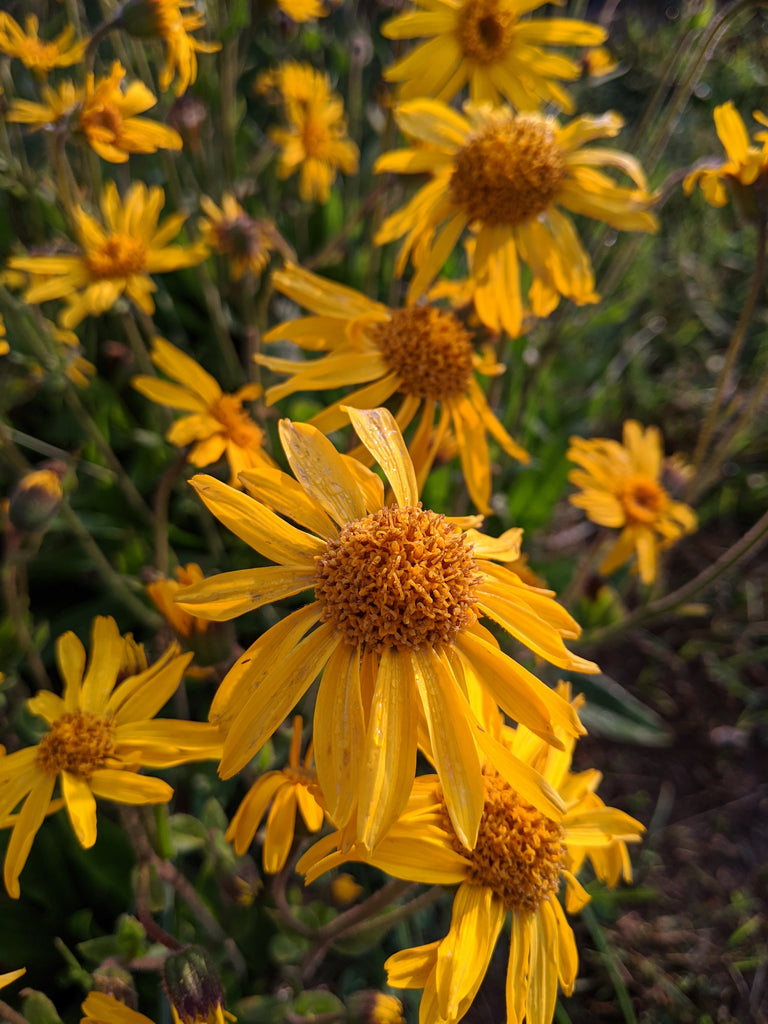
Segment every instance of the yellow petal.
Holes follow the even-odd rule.
[[[357,828],[358,839],[369,850],[373,850],[405,806],[415,774],[416,756],[417,717],[415,711],[415,686],[409,660],[401,655],[397,649],[389,647],[381,653],[374,694],[372,699],[366,739],[365,756],[360,783]]]
[[[522,1024],[526,1015],[528,989],[530,977],[531,915],[525,912],[513,912],[511,916],[510,948],[506,978],[506,1004],[508,1024]]]
[[[448,934],[438,947],[436,974],[438,1004],[442,1018],[450,1019],[457,1017],[460,1003],[477,992],[488,967],[506,912],[500,899],[487,886],[465,883],[460,886],[454,897],[451,926]]]
[[[102,712],[113,689],[121,666],[124,642],[114,619],[110,617],[99,616],[93,620],[90,649],[91,653],[89,666],[82,684],[80,703],[82,710],[92,712]]]
[[[61,789],[70,821],[79,843],[84,848],[89,848],[93,846],[96,840],[97,832],[96,802],[88,783],[82,776],[75,775],[66,771],[61,772]]]
[[[336,523],[343,524],[361,518],[366,514],[356,482],[343,458],[329,440],[315,428],[304,424],[281,419],[279,429],[282,444],[294,475],[304,490]]]
[[[265,774],[254,783],[240,804],[227,829],[225,838],[232,843],[238,856],[245,854],[254,838],[263,817],[272,800],[279,789],[286,784],[286,776],[280,771],[273,771]]]
[[[240,474],[240,479],[249,494],[281,515],[291,519],[302,527],[322,538],[329,538],[338,534],[337,528],[331,519],[303,489],[294,478],[276,468],[260,467],[258,469],[245,471]]]
[[[72,632],[67,632],[59,637],[56,642],[56,658],[60,673],[64,681],[64,700],[67,711],[73,711],[79,708],[80,687],[85,666],[86,658],[85,648],[77,636]]]
[[[95,770],[90,779],[90,788],[95,796],[126,804],[137,805],[163,803],[167,802],[173,797],[173,789],[169,784],[162,780],[137,774],[135,772],[104,768]]]
[[[43,776],[31,790],[15,822],[5,855],[4,870],[4,879],[7,891],[11,898],[17,899],[20,895],[19,876],[25,864],[35,837],[45,817],[50,803],[55,781],[55,776]]]
[[[274,602],[311,588],[316,579],[316,569],[305,566],[279,566],[239,570],[222,573],[200,582],[178,590],[175,595],[175,602],[191,614],[215,621],[226,621],[266,604]]]
[[[398,425],[389,410],[382,408],[370,410],[359,410],[349,406],[344,406],[355,430],[363,444],[382,469],[392,489],[398,504],[401,508],[417,505],[419,498],[415,470]]]
[[[132,1009],[112,996],[99,992],[91,991],[82,1004],[83,1017],[80,1024],[154,1024],[149,1018]]]
[[[282,788],[276,795],[267,819],[265,839],[262,854],[264,870],[272,875],[278,872],[285,866],[294,837],[296,810],[295,786],[289,785]]]

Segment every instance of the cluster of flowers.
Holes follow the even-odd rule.
[[[228,836],[239,854],[248,850],[269,808],[263,854],[265,871],[281,871],[292,848],[297,807],[310,831],[334,828],[298,861],[308,880],[349,861],[366,861],[401,879],[456,888],[448,934],[389,958],[389,983],[422,990],[422,1024],[456,1024],[471,1006],[508,920],[507,1021],[550,1024],[558,987],[569,994],[578,969],[574,938],[563,909],[576,912],[590,898],[576,877],[585,860],[608,886],[631,874],[626,844],[640,839],[641,824],[599,799],[597,771],[572,772],[573,747],[584,730],[568,683],[552,689],[502,649],[490,624],[551,665],[573,673],[594,673],[598,666],[567,649],[580,628],[549,591],[525,574],[518,528],[495,538],[479,531],[484,515],[449,517],[421,506],[420,492],[438,454],[458,454],[469,497],[482,514],[491,512],[491,442],[520,463],[530,458],[496,417],[478,378],[504,372],[490,347],[477,351],[472,324],[516,337],[566,298],[580,305],[598,302],[592,268],[568,213],[590,216],[620,230],[651,232],[657,227],[643,170],[631,155],[592,144],[616,136],[623,122],[615,113],[561,120],[543,111],[546,105],[574,111],[564,84],[580,75],[580,66],[551,47],[600,47],[604,29],[576,19],[521,17],[541,5],[499,0],[422,0],[383,26],[388,39],[425,39],[385,73],[397,86],[394,117],[408,144],[378,157],[376,172],[427,175],[426,183],[378,229],[377,244],[403,239],[395,272],[413,266],[405,305],[393,308],[285,260],[271,285],[310,314],[275,326],[263,341],[292,343],[318,358],[255,357],[260,366],[285,379],[265,391],[268,405],[298,392],[350,389],[306,424],[282,418],[279,431],[289,475],[267,453],[266,435],[242,405],[262,394],[253,383],[230,395],[189,355],[157,336],[150,357],[167,379],[143,373],[132,384],[153,402],[184,412],[166,434],[198,469],[228,459],[230,481],[200,474],[189,481],[213,516],[272,565],[204,577],[194,564],[150,591],[180,637],[154,665],[110,617],[94,621],[90,657],[72,632],[55,647],[64,694],[40,691],[27,704],[48,726],[39,744],[0,757],[0,826],[12,829],[3,867],[6,889],[18,898],[20,875],[44,817],[65,806],[80,845],[94,845],[97,797],[128,804],[166,802],[169,784],[139,772],[199,760],[219,760],[222,779],[242,771],[317,681],[311,746],[302,760],[302,718],[296,717],[288,767],[259,777],[231,821]],[[252,219],[232,194],[201,199],[200,239],[175,243],[186,217],[180,211],[160,220],[166,197],[159,186],[106,184],[97,212],[85,209],[64,159],[58,184],[79,250],[74,253],[14,256],[7,267],[29,305],[63,299],[56,330],[67,332],[126,298],[148,317],[155,311],[153,275],[199,264],[213,252],[230,259],[234,279],[264,274],[273,251],[287,252],[272,222]],[[157,99],[118,62],[100,78],[84,66],[107,30],[155,36],[167,47],[158,85],[181,96],[197,75],[197,55],[219,48],[192,35],[205,24],[188,0],[131,0],[87,42],[67,28],[54,42],[41,42],[34,17],[23,28],[0,13],[0,48],[39,74],[79,64],[82,78],[43,88],[40,101],[12,99],[7,120],[54,133],[55,145],[83,142],[105,161],[125,163],[131,154],[181,149],[182,133],[143,116]],[[661,434],[628,420],[622,441],[572,439],[574,502],[598,525],[622,531],[600,565],[606,575],[634,557],[643,583],[656,579],[659,552],[696,527],[695,513],[665,489]],[[359,155],[328,77],[306,66],[290,63],[258,76],[257,91],[282,101],[286,124],[270,133],[281,152],[278,177],[300,173],[299,197],[325,203],[337,172],[356,173]],[[310,590],[314,598],[276,623],[236,659],[220,683],[206,724],[157,718],[194,656],[190,650],[211,625]],[[726,105],[715,117],[729,162],[690,174],[713,204],[724,201],[723,178],[751,185],[768,167],[768,132],[752,147],[736,112]],[[450,281],[435,279],[462,240],[467,275]],[[360,446],[342,454],[326,435],[352,423]],[[139,1014],[112,1013],[97,998],[87,1019],[138,1020]],[[320,4],[285,4],[292,18],[322,16]],[[417,776],[418,752],[435,772]]]

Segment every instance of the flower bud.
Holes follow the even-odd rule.
[[[117,24],[130,35],[142,39],[159,37],[161,33],[161,23],[155,0],[126,0],[119,9],[116,18]]]
[[[129,971],[116,965],[98,967],[93,973],[93,983],[95,991],[111,996],[132,1009],[136,1010],[138,1001],[133,978]]]
[[[375,990],[362,990],[353,994],[347,1001],[347,1006],[350,1016],[350,1022],[357,1024],[405,1024],[402,1002],[395,997]]]
[[[223,989],[218,973],[208,952],[202,947],[194,946],[166,957],[164,968],[164,987],[170,1003],[175,1024],[223,1024],[225,1018]]]
[[[27,473],[17,484],[11,496],[8,510],[10,521],[19,532],[32,533],[43,530],[47,527],[59,508],[63,497],[63,490],[61,481],[66,469],[63,463],[51,462],[45,467]]]

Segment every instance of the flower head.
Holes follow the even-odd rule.
[[[708,204],[719,208],[726,204],[728,194],[725,185],[734,190],[748,210],[758,202],[754,191],[760,186],[762,193],[760,202],[763,218],[766,214],[765,190],[768,186],[768,132],[759,132],[753,137],[762,143],[762,149],[750,144],[749,137],[743,121],[731,100],[715,108],[714,117],[716,130],[727,156],[726,160],[706,159],[683,180],[683,188],[686,195],[690,194],[698,182]],[[768,116],[756,109],[752,116],[762,125],[768,128]],[[752,191],[751,203],[748,195]]]
[[[428,746],[444,786],[452,820],[469,846],[474,842],[483,806],[480,749],[496,749],[466,696],[471,687],[556,744],[555,724],[574,735],[582,729],[570,705],[502,651],[478,619],[485,614],[545,660],[578,671],[595,672],[596,666],[567,651],[562,638],[578,636],[578,626],[547,592],[528,587],[502,564],[518,557],[521,531],[512,529],[496,540],[475,531],[479,517],[456,521],[421,507],[413,466],[394,418],[384,409],[347,411],[360,440],[383,469],[394,495],[394,504],[385,503],[381,479],[355,459],[340,454],[315,427],[282,420],[280,436],[295,479],[277,470],[263,469],[240,474],[251,497],[206,476],[191,481],[208,508],[239,537],[277,565],[219,574],[180,593],[177,599],[190,612],[221,621],[312,587],[315,599],[268,630],[236,661],[215,696],[209,716],[228,730],[220,773],[229,778],[254,756],[320,674],[313,731],[316,770],[329,817],[372,849],[406,803],[415,770],[417,745]],[[557,815],[557,802],[526,774],[526,796]]]
[[[187,457],[192,466],[202,467],[215,463],[225,455],[231,470],[230,484],[237,485],[240,471],[274,463],[263,449],[265,434],[243,408],[243,402],[257,398],[262,392],[257,384],[246,384],[233,394],[224,394],[214,378],[189,356],[162,338],[154,338],[151,357],[155,365],[177,384],[141,374],[133,378],[133,386],[145,396],[162,405],[188,412],[171,426],[165,437],[170,443],[182,447],[192,445]]]
[[[120,62],[114,62],[110,74],[97,79],[92,73],[88,74],[84,87],[79,88],[69,81],[60,84],[56,90],[46,87],[43,91],[44,103],[14,100],[8,114],[8,120],[31,125],[35,129],[50,127],[68,121],[73,131],[79,131],[94,150],[105,160],[118,163],[127,161],[130,153],[153,153],[161,148],[177,150],[183,145],[180,135],[168,126],[137,116],[155,105],[157,99],[143,83],[134,80],[123,92],[121,85],[126,73]]]
[[[607,438],[584,439],[573,436],[567,457],[581,468],[569,472],[569,480],[582,490],[569,498],[572,505],[585,510],[588,518],[599,525],[622,530],[601,564],[600,571],[608,575],[636,554],[641,580],[648,585],[656,579],[659,552],[683,536],[696,531],[697,517],[689,505],[673,500],[661,482],[663,468],[663,449],[660,431],[653,426],[644,430],[638,422],[628,419],[623,426],[623,444]]]
[[[405,236],[395,267],[400,275],[411,255],[416,272],[409,289],[409,301],[416,301],[428,288],[468,226],[477,236],[470,270],[476,311],[486,326],[518,336],[522,327],[521,264],[527,264],[532,278],[527,297],[535,316],[548,316],[563,296],[579,304],[597,302],[591,265],[570,220],[561,210],[597,218],[618,229],[654,232],[658,224],[648,209],[655,198],[646,191],[645,177],[638,163],[626,153],[587,145],[596,139],[614,137],[623,125],[617,114],[578,117],[565,127],[540,114],[515,115],[508,109],[466,104],[463,115],[435,100],[414,100],[397,108],[395,116],[403,132],[415,141],[412,147],[383,154],[374,166],[377,171],[430,174],[431,178],[404,207],[386,219],[375,239],[378,245]],[[600,168],[617,168],[628,175],[634,187],[616,185]]]
[[[429,38],[384,72],[388,80],[400,83],[398,95],[403,100],[429,96],[449,102],[468,82],[471,100],[497,105],[503,99],[519,110],[534,110],[552,102],[569,112],[574,108],[568,92],[558,83],[579,78],[582,69],[577,62],[548,50],[549,46],[594,46],[606,41],[606,31],[601,26],[569,18],[524,18],[526,13],[546,5],[540,0],[415,0],[417,10],[412,7],[385,23],[381,32],[390,39]]]
[[[297,866],[311,880],[329,868],[351,860],[366,861],[399,878],[429,884],[456,885],[450,931],[439,941],[395,954],[386,963],[389,985],[424,989],[419,1018],[422,1024],[454,1024],[466,1014],[482,983],[505,919],[510,918],[510,947],[506,988],[507,1020],[550,1024],[559,982],[566,995],[572,991],[578,964],[574,937],[557,896],[564,882],[567,910],[579,910],[590,898],[574,875],[586,857],[594,858],[602,878],[619,880],[611,871],[616,861],[629,871],[626,843],[636,841],[643,829],[640,823],[618,809],[606,807],[594,791],[601,777],[595,770],[573,774],[570,769],[574,740],[560,733],[564,749],[558,751],[525,728],[510,729],[498,723],[494,730],[503,746],[531,770],[539,771],[563,800],[566,812],[557,821],[530,804],[513,785],[486,764],[483,776],[483,807],[476,845],[471,849],[457,836],[446,807],[443,791],[435,775],[417,778],[406,809],[373,854],[357,846],[339,853],[340,834],[322,839],[303,856]]]
[[[140,767],[166,768],[191,761],[216,759],[222,750],[218,731],[205,724],[171,720],[151,721],[176,690],[192,655],[181,655],[174,644],[149,668],[130,637],[122,637],[113,618],[99,617],[93,621],[90,660],[86,671],[86,650],[71,631],[58,638],[55,655],[64,684],[63,696],[42,690],[26,702],[28,710],[44,719],[48,728],[37,745],[16,751],[0,759],[0,820],[14,826],[5,854],[4,879],[9,895],[19,898],[19,876],[44,817],[63,802],[52,798],[57,784],[77,839],[84,849],[93,846],[97,832],[96,797],[127,804],[154,804],[168,801],[174,792],[165,781],[139,774]],[[7,822],[8,816],[21,803],[21,809]]]
[[[472,500],[483,513],[490,513],[491,476],[488,434],[512,457],[526,463],[530,457],[513,439],[491,411],[475,373],[496,375],[504,370],[491,356],[482,357],[474,351],[471,335],[455,314],[430,304],[393,309],[341,285],[290,264],[272,275],[273,287],[316,314],[275,327],[264,336],[266,342],[284,338],[310,350],[322,349],[330,353],[318,360],[296,362],[257,355],[257,361],[278,373],[290,374],[290,379],[266,391],[269,403],[300,390],[319,390],[342,385],[365,385],[345,396],[343,404],[358,407],[377,406],[397,394],[403,402],[397,420],[404,431],[420,411],[421,415],[410,449],[419,483],[423,483],[448,429],[453,428],[462,468]],[[349,421],[338,402],[309,421],[327,434]]]
[[[159,87],[164,93],[173,83],[175,95],[181,96],[196,79],[198,70],[197,53],[212,53],[222,49],[219,42],[207,43],[196,38],[191,34],[206,25],[204,15],[195,9],[195,0],[128,0],[121,9],[120,24],[126,31],[141,38],[159,38],[166,47],[165,63],[159,75]]]
[[[42,78],[55,68],[70,66],[79,62],[84,55],[88,39],[73,41],[74,29],[70,24],[53,40],[48,42],[41,40],[38,35],[39,25],[38,17],[32,13],[27,15],[24,29],[6,12],[0,10],[0,51],[21,60],[24,65]]]
[[[346,174],[355,174],[358,169],[359,152],[356,144],[347,137],[343,101],[339,95],[331,91],[329,77],[308,65],[289,62],[275,71],[261,76],[257,85],[259,91],[268,91],[273,88],[282,96],[283,109],[287,123],[285,128],[271,128],[269,136],[281,149],[277,173],[279,178],[288,178],[300,169],[299,194],[304,201],[328,202],[331,186],[339,169]]]
[[[225,1024],[225,1020],[233,1021],[237,1018],[225,1010],[223,986],[210,954],[201,946],[190,946],[180,952],[171,954],[164,960],[163,977],[164,986],[171,1008],[174,1024]]]
[[[254,782],[235,814],[225,836],[232,842],[238,855],[245,854],[269,806],[262,855],[264,871],[274,875],[285,866],[293,843],[297,808],[309,832],[316,832],[323,825],[324,811],[317,798],[319,794],[316,774],[312,768],[312,743],[308,747],[302,763],[300,756],[303,719],[299,714],[293,719],[293,731],[288,765],[285,769],[269,771]]]
[[[231,193],[224,193],[219,208],[208,196],[202,196],[200,202],[205,216],[197,222],[205,243],[215,252],[230,258],[233,280],[240,280],[246,272],[258,278],[266,268],[277,237],[276,228],[271,220],[253,220]]]
[[[207,249],[200,244],[185,246],[168,244],[178,233],[187,216],[177,212],[158,224],[159,215],[164,203],[164,191],[156,186],[149,188],[139,181],[132,184],[124,200],[121,200],[114,182],[107,182],[101,197],[102,224],[80,207],[76,211],[76,227],[82,250],[78,255],[25,256],[11,258],[8,265],[12,269],[29,273],[32,277],[23,294],[25,302],[34,303],[63,298],[67,304],[59,319],[61,326],[72,329],[88,315],[98,315],[110,309],[123,294],[133,301],[144,313],[152,314],[155,308],[151,293],[157,289],[149,274],[166,272],[197,264],[207,256]]]

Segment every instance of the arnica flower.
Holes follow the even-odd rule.
[[[270,255],[276,244],[277,232],[273,222],[267,219],[256,220],[249,216],[232,194],[224,193],[220,208],[206,195],[199,200],[205,216],[197,222],[202,238],[212,251],[229,258],[232,278],[238,282],[247,272],[258,278],[269,264]]]
[[[206,620],[193,616],[186,612],[174,601],[174,597],[179,589],[201,581],[204,577],[201,567],[193,562],[185,566],[177,566],[175,570],[176,579],[158,579],[147,584],[147,592],[150,598],[177,635],[188,640],[198,634],[205,634],[209,629],[210,623]]]
[[[298,714],[294,719],[288,766],[284,769],[268,771],[253,784],[237,810],[225,835],[233,845],[238,855],[243,855],[253,841],[262,819],[268,808],[262,856],[264,871],[271,874],[280,872],[287,862],[294,839],[297,808],[308,830],[313,833],[319,830],[324,821],[324,811],[317,798],[319,791],[316,774],[312,766],[312,743],[308,745],[303,762],[300,757],[303,720]]]
[[[80,88],[70,81],[63,82],[55,89],[43,88],[43,103],[20,100],[13,101],[6,120],[30,125],[34,130],[66,124],[73,133],[79,132],[100,157],[108,161],[118,163],[127,161],[130,153],[153,153],[160,149],[181,150],[182,138],[174,129],[146,118],[136,116],[156,105],[156,98],[143,83],[134,80],[123,92],[121,85],[126,73],[120,62],[115,62],[109,75],[96,79],[92,73],[87,76],[84,87]]]
[[[307,65],[289,63],[278,70],[261,77],[257,86],[260,91],[274,85],[282,96],[287,128],[274,127],[269,130],[269,136],[281,150],[277,171],[278,178],[285,179],[300,171],[299,194],[302,200],[327,203],[338,169],[347,174],[357,174],[359,157],[358,147],[347,136],[343,99],[331,90],[328,76]]]
[[[429,38],[384,72],[386,80],[400,83],[398,97],[403,100],[430,97],[449,102],[468,82],[471,100],[496,105],[505,100],[519,110],[535,110],[551,102],[569,113],[574,109],[571,97],[558,82],[577,79],[581,72],[580,63],[548,50],[549,46],[595,46],[605,41],[607,33],[601,26],[575,19],[561,18],[525,18],[524,14],[546,5],[540,0],[415,0],[417,9],[410,8],[383,25],[382,34],[391,39]]]
[[[192,33],[205,26],[205,18],[202,12],[195,9],[195,0],[127,0],[120,10],[118,25],[131,34],[140,38],[158,38],[166,47],[165,62],[159,76],[159,89],[164,92],[173,84],[175,94],[180,97],[196,79],[198,70],[197,53],[213,53],[221,49],[221,42],[204,42],[194,37]]]
[[[394,996],[375,990],[360,990],[355,992],[347,999],[346,1004],[349,1015],[349,1024],[406,1024],[401,1001]]]
[[[19,876],[44,817],[50,812],[57,781],[74,831],[82,848],[92,847],[97,835],[96,797],[127,804],[154,804],[168,801],[174,792],[166,781],[138,774],[141,767],[165,768],[191,761],[218,759],[222,748],[219,733],[206,724],[153,719],[176,690],[192,654],[181,654],[175,643],[150,667],[136,662],[138,651],[131,637],[121,637],[114,619],[100,616],[93,621],[90,660],[86,671],[86,650],[71,631],[59,637],[56,646],[56,660],[65,685],[63,696],[42,690],[27,701],[28,711],[44,719],[48,728],[37,745],[14,752],[0,759],[0,821],[5,821],[19,804],[23,804],[12,820],[13,830],[5,853],[4,882],[13,899],[20,895]]]
[[[97,316],[112,308],[123,294],[148,315],[156,309],[151,295],[157,287],[149,275],[171,271],[200,263],[207,256],[207,249],[200,243],[189,246],[168,244],[178,233],[186,218],[184,213],[172,214],[159,225],[159,215],[164,203],[164,190],[156,186],[150,188],[138,181],[131,185],[125,199],[121,200],[114,182],[107,182],[100,201],[104,227],[81,207],[76,208],[76,228],[82,250],[78,255],[63,254],[13,257],[7,262],[11,269],[29,273],[32,277],[23,294],[24,301],[35,304],[63,297],[67,305],[58,318],[63,328],[73,328],[87,316]]]
[[[224,394],[214,378],[189,356],[162,338],[154,338],[150,355],[153,363],[175,383],[141,375],[133,377],[133,386],[144,395],[159,404],[190,413],[176,421],[167,432],[166,440],[179,447],[192,446],[186,460],[197,468],[207,466],[226,456],[231,471],[230,482],[233,487],[238,484],[238,475],[242,470],[275,464],[263,449],[265,434],[243,408],[243,402],[259,398],[261,387],[252,383],[244,385],[233,394]]]
[[[705,159],[683,180],[683,190],[689,196],[698,183],[707,202],[714,207],[721,207],[726,204],[728,196],[727,185],[735,192],[744,211],[750,214],[756,206],[764,219],[768,210],[765,194],[768,180],[768,132],[760,132],[754,135],[755,140],[763,143],[762,148],[752,145],[743,121],[731,100],[715,108],[714,118],[717,134],[726,152],[727,160]],[[768,116],[755,109],[752,116],[762,125],[768,128]],[[762,193],[759,200],[755,193],[759,187]]]
[[[577,735],[583,729],[570,705],[500,649],[478,618],[486,615],[536,654],[557,665],[591,673],[597,666],[567,651],[562,639],[579,636],[578,624],[544,591],[528,587],[502,564],[519,556],[521,530],[510,530],[496,540],[474,530],[481,517],[453,521],[420,505],[414,469],[394,417],[385,409],[347,410],[357,435],[385,473],[395,500],[385,505],[381,478],[352,457],[341,455],[324,435],[310,425],[280,421],[280,437],[295,479],[275,469],[240,474],[249,496],[204,475],[190,481],[208,508],[228,528],[276,566],[222,573],[180,593],[177,600],[192,613],[223,621],[266,604],[313,588],[315,599],[265,632],[235,663],[215,695],[209,718],[228,730],[219,774],[230,778],[254,756],[319,676],[313,731],[316,770],[329,817],[373,849],[405,805],[415,772],[417,743],[428,740],[456,829],[472,847],[479,826],[483,800],[479,750],[490,743],[465,696],[470,680],[514,718],[556,743],[555,726]],[[556,812],[556,799],[525,774],[526,797]]]
[[[483,773],[484,806],[475,849],[467,848],[453,829],[438,779],[434,775],[417,778],[406,810],[372,854],[357,848],[333,853],[340,835],[324,837],[306,853],[296,867],[311,880],[330,868],[350,860],[363,860],[398,878],[428,884],[456,885],[450,930],[443,939],[395,954],[387,960],[388,983],[396,987],[423,989],[419,1018],[421,1024],[454,1024],[466,1014],[481,985],[506,918],[510,920],[510,945],[506,982],[506,1021],[551,1024],[559,984],[566,995],[573,989],[578,963],[574,937],[557,896],[563,882],[568,912],[580,910],[590,898],[574,874],[586,857],[595,857],[602,877],[607,878],[615,863],[629,865],[625,843],[637,841],[644,827],[624,812],[604,805],[593,791],[601,777],[595,770],[573,774],[570,769],[574,741],[563,734],[564,750],[555,750],[525,728],[500,728],[504,746],[530,768],[539,771],[561,797],[567,809],[561,820],[553,820],[532,806],[517,789],[487,765]]]
[[[38,38],[39,22],[37,15],[27,14],[24,29],[6,12],[0,10],[0,51],[18,59],[28,68],[41,78],[45,77],[53,68],[66,67],[78,63],[84,55],[87,45],[87,39],[73,41],[74,29],[70,24],[53,40],[47,42]]]
[[[421,413],[409,450],[421,487],[449,428],[454,433],[464,475],[471,498],[483,514],[490,514],[491,470],[488,435],[509,455],[527,464],[529,454],[515,442],[490,409],[475,373],[495,375],[504,370],[491,356],[482,357],[473,350],[472,336],[455,314],[430,304],[392,309],[349,288],[289,264],[272,275],[273,287],[315,314],[272,328],[263,338],[267,342],[285,338],[305,349],[330,351],[324,358],[302,362],[258,356],[256,361],[276,372],[291,375],[289,380],[266,391],[267,401],[271,403],[295,392],[365,384],[345,397],[344,404],[360,408],[375,407],[397,394],[401,403],[396,418],[402,432]],[[326,434],[349,422],[339,402],[309,420]]]
[[[687,504],[673,500],[661,482],[664,465],[661,432],[655,427],[644,429],[637,421],[627,420],[623,427],[623,444],[608,438],[585,439],[572,436],[567,458],[581,467],[569,472],[569,480],[582,491],[569,497],[571,504],[585,510],[588,518],[599,525],[622,531],[600,565],[600,572],[608,575],[635,555],[642,583],[651,584],[657,576],[659,551],[668,547],[684,535],[694,532],[697,526],[697,516]]]
[[[398,107],[394,115],[403,132],[415,141],[415,146],[382,154],[374,170],[432,175],[430,179],[402,209],[388,217],[374,239],[379,245],[406,236],[397,259],[396,272],[401,275],[411,253],[416,272],[409,289],[409,301],[415,302],[428,288],[469,225],[477,236],[471,267],[476,313],[488,327],[518,336],[522,324],[521,264],[526,264],[533,279],[527,296],[535,316],[549,316],[562,295],[581,305],[597,301],[591,264],[566,211],[599,219],[617,229],[654,232],[658,225],[648,208],[655,198],[647,192],[645,177],[637,161],[627,153],[590,146],[595,139],[616,137],[623,123],[617,114],[578,117],[565,127],[539,114],[514,115],[509,109],[465,104],[464,115],[435,100],[415,100]],[[618,186],[601,168],[614,168],[627,174],[635,187]]]

